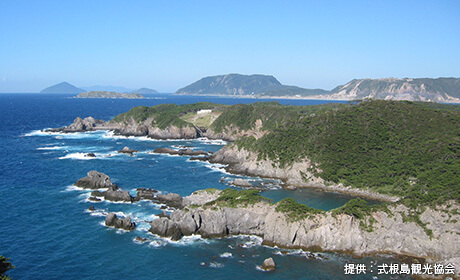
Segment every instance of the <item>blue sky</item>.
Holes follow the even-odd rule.
[[[66,81],[78,86],[106,85],[123,86],[130,88],[150,87],[163,92],[172,92],[205,76],[232,73],[274,75],[281,83],[309,88],[329,89],[355,78],[414,77],[460,77],[460,1],[224,1],[40,1],[2,0],[0,4],[0,92],[37,92],[47,86]]]

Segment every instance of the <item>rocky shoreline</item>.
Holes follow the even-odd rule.
[[[391,202],[399,201],[399,197],[390,196],[368,190],[364,190],[335,184],[329,184],[322,179],[314,176],[308,169],[313,165],[307,158],[302,161],[294,163],[288,167],[281,168],[274,162],[270,160],[259,159],[256,154],[243,148],[239,149],[236,145],[230,145],[223,148],[216,152],[208,158],[209,162],[214,163],[224,164],[228,165],[226,169],[229,173],[242,174],[252,176],[257,176],[282,180],[285,184],[286,188],[292,187],[299,188],[312,188],[330,192],[335,192],[382,201]]]
[[[435,208],[426,208],[420,215],[420,221],[425,227],[406,217],[411,217],[411,210],[402,204],[392,204],[387,211],[381,210],[370,213],[369,216],[358,218],[350,214],[316,210],[296,212],[295,208],[280,208],[280,202],[275,204],[267,201],[261,197],[257,200],[247,200],[242,191],[233,190],[230,196],[223,191],[215,189],[199,190],[186,197],[173,193],[163,194],[154,189],[139,188],[135,197],[113,184],[108,175],[95,171],[89,171],[87,176],[78,180],[75,185],[83,188],[96,190],[91,195],[103,196],[108,200],[134,203],[140,200],[151,200],[152,202],[165,204],[173,212],[169,215],[164,212],[150,222],[149,233],[179,241],[183,236],[200,235],[205,238],[218,238],[236,235],[255,235],[261,237],[264,245],[313,251],[340,252],[360,257],[369,255],[386,254],[408,257],[410,262],[417,262],[421,259],[429,263],[450,264],[460,268],[460,224],[455,221],[460,219],[460,206],[453,201],[446,205]],[[120,218],[113,212],[106,214],[105,225],[130,231],[137,227],[130,217]],[[100,192],[102,188],[108,190]],[[95,207],[90,207],[93,212]]]
[[[380,201],[395,202],[400,198],[382,194],[368,190],[364,190],[326,182],[322,179],[314,176],[308,169],[312,163],[307,159],[295,163],[288,167],[280,168],[272,160],[259,160],[255,153],[243,149],[239,149],[234,144],[223,148],[213,154],[205,151],[194,151],[190,149],[183,149],[175,150],[168,148],[159,148],[153,151],[155,153],[164,153],[174,155],[181,155],[192,156],[191,160],[199,160],[228,165],[226,169],[229,173],[277,179],[281,179],[284,183],[287,189],[300,188],[312,188],[330,192],[336,192]],[[198,129],[189,127],[180,128],[173,126],[168,127],[162,130],[157,127],[151,127],[150,120],[145,121],[144,124],[116,124],[88,117],[84,119],[77,117],[71,125],[65,127],[46,130],[46,132],[57,132],[66,133],[105,130],[113,130],[115,135],[130,136],[146,136],[155,139],[195,139],[201,137],[217,140],[233,141],[243,135],[252,135],[258,138],[262,136],[264,132],[260,130],[262,124],[257,122],[254,130],[236,133],[233,129],[229,128],[226,133],[216,133],[211,130],[204,131],[198,131]],[[118,152],[131,154],[137,151],[126,148]]]
[[[332,211],[313,213],[296,218],[289,212],[279,211],[278,205],[265,202],[243,204],[233,207],[219,200],[220,190],[200,190],[185,198],[184,208],[173,212],[169,217],[161,217],[151,222],[150,232],[164,237],[169,237],[173,240],[178,240],[185,236],[197,234],[207,238],[222,237],[241,234],[248,235],[256,235],[262,238],[265,245],[317,251],[340,252],[351,254],[358,257],[363,256],[381,254],[394,254],[399,256],[410,257],[410,261],[417,262],[421,259],[425,259],[428,263],[454,264],[456,268],[460,266],[460,224],[449,222],[450,218],[443,214],[446,206],[435,209],[428,208],[421,214],[420,219],[433,232],[430,237],[423,228],[413,221],[407,221],[406,217],[410,215],[410,210],[402,205],[392,205],[389,212],[383,211],[376,211],[363,220],[347,214],[337,214]],[[452,209],[460,209],[458,205],[452,202],[448,208]],[[455,218],[459,218],[458,213]]]

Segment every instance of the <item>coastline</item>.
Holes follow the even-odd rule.
[[[308,188],[321,190],[327,192],[336,192],[358,197],[362,197],[375,200],[387,202],[396,202],[400,199],[399,197],[382,194],[374,191],[355,188],[338,184],[334,184],[327,182],[320,178],[314,176],[308,169],[312,164],[307,158],[300,162],[296,162],[289,166],[284,168],[275,167],[276,165],[273,161],[264,159],[259,161],[257,155],[244,149],[239,150],[237,147],[225,146],[211,156],[209,162],[213,163],[228,164],[226,171],[230,173],[269,178],[274,179],[279,179],[283,181],[287,187],[292,186],[298,188]],[[305,177],[308,178],[306,182]]]
[[[168,217],[161,217],[152,222],[150,232],[162,237],[171,237],[179,239],[183,236],[198,234],[206,238],[219,238],[238,235],[254,235],[263,238],[262,245],[290,249],[300,249],[309,251],[342,253],[356,257],[361,257],[385,254],[394,255],[411,263],[452,263],[458,266],[460,262],[458,255],[460,249],[458,240],[453,232],[459,231],[459,224],[449,223],[449,218],[442,214],[446,207],[426,208],[420,216],[422,222],[430,225],[431,235],[425,229],[413,221],[406,221],[405,217],[410,214],[410,209],[402,205],[391,205],[388,212],[380,210],[361,218],[346,213],[336,213],[332,210],[323,212],[299,212],[294,208],[281,208],[280,203],[273,204],[268,202],[247,200],[243,191],[238,191],[242,200],[233,194],[232,199],[228,199],[227,191],[209,190],[200,190],[183,199],[187,202],[182,209],[177,209]],[[459,206],[452,202],[447,207],[452,207],[458,210]]]
[[[299,248],[311,250],[318,248],[326,252],[341,252],[352,255],[361,256],[385,253],[395,254],[399,256],[413,256],[417,258],[427,258],[431,261],[443,260],[445,250],[444,246],[439,248],[436,244],[441,236],[446,241],[455,243],[450,247],[457,248],[455,242],[448,237],[457,231],[456,225],[445,222],[445,218],[440,218],[442,214],[438,209],[428,209],[428,214],[423,213],[422,220],[425,224],[431,224],[430,229],[434,230],[437,237],[433,240],[425,233],[423,228],[413,222],[404,222],[404,217],[410,215],[407,209],[398,209],[402,205],[395,205],[391,207],[391,215],[380,211],[371,216],[378,221],[377,225],[385,224],[379,234],[384,239],[390,239],[386,245],[379,249],[375,249],[372,241],[381,237],[375,237],[371,232],[367,232],[360,227],[360,221],[349,215],[341,216],[339,225],[335,224],[335,217],[328,214],[326,218],[319,216],[322,220],[304,220],[309,223],[304,232],[299,231],[302,225],[296,222],[292,223],[287,221],[287,216],[279,215],[272,209],[270,210],[273,215],[274,221],[267,218],[266,222],[272,222],[276,224],[269,232],[280,235],[272,238],[265,238],[266,234],[264,233],[264,244],[294,249]],[[285,179],[287,184],[320,189],[327,191],[348,193],[354,195],[374,195],[367,192],[358,194],[354,189],[335,185],[328,186],[318,178],[309,177],[310,183],[302,183],[302,174],[295,168],[281,170],[273,167],[273,162],[265,160],[260,163],[255,155],[243,149],[239,150],[235,147],[226,146],[214,154],[215,157],[223,154],[221,161],[210,162],[228,164],[227,171],[231,173],[245,174],[273,178]],[[295,245],[295,239],[301,240],[302,234],[308,235],[310,231],[316,232],[317,224],[321,227],[332,226],[337,228],[327,241],[325,246],[321,246],[315,243],[326,235],[331,233],[329,229],[324,228],[314,234],[310,242],[304,241]],[[260,233],[249,231],[240,231],[237,235],[246,233],[260,236]],[[299,164],[304,168],[308,168],[308,159]],[[259,166],[264,173],[257,172],[258,168],[251,172],[251,167]],[[243,216],[247,214],[245,207],[240,209]],[[359,246],[371,246],[360,252]],[[423,248],[418,247],[417,242],[424,242]],[[287,176],[293,172],[298,173],[291,178]],[[343,244],[336,248],[334,241]],[[220,235],[207,234],[203,236],[211,237]],[[352,249],[345,246],[347,244],[354,244]],[[272,166],[272,169],[263,170],[266,166]],[[99,127],[92,130],[108,130]],[[280,176],[265,176],[277,173]],[[449,262],[452,258],[446,253]],[[436,219],[444,225],[439,226]],[[151,135],[146,136],[150,138],[157,139]],[[194,214],[196,209],[189,209]],[[217,216],[212,216],[211,223]],[[410,251],[404,246],[411,246]],[[452,260],[456,264],[460,263],[456,260]],[[124,136],[132,136],[132,134],[125,135],[118,133]],[[233,208],[227,211],[235,212]],[[439,228],[432,228],[438,224]],[[414,243],[414,239],[420,240]],[[429,255],[435,250],[435,254]],[[347,236],[344,240],[342,235]],[[289,229],[300,226],[296,229]]]

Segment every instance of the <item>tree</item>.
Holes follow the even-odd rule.
[[[4,274],[9,270],[15,268],[9,261],[9,258],[5,258],[4,256],[0,255],[0,280],[11,280],[11,278]]]

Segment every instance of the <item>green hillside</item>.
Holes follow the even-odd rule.
[[[284,166],[307,156],[318,164],[318,170],[314,170],[318,176],[335,183],[342,183],[360,188],[368,188],[383,193],[405,197],[413,203],[436,203],[451,199],[460,200],[460,114],[457,106],[447,105],[437,105],[435,110],[424,103],[381,101],[370,101],[351,106],[346,106],[338,110],[332,110],[293,122],[288,125],[279,127],[260,139],[244,138],[237,141],[237,145],[257,152],[261,158],[269,158]]]
[[[139,124],[152,117],[151,125],[163,129],[171,125],[181,127],[195,125],[210,128],[216,132],[226,132],[227,127],[231,127],[246,130],[254,129],[257,121],[261,120],[261,129],[270,132],[258,140],[252,137],[240,138],[235,144],[255,152],[262,158],[271,159],[283,167],[308,156],[318,167],[312,170],[316,175],[330,182],[343,184],[406,198],[412,204],[440,203],[450,199],[460,200],[460,106],[417,102],[376,100],[343,104],[334,103],[310,106],[285,106],[275,102],[258,102],[251,104],[239,104],[230,106],[205,102],[185,105],[163,104],[151,107],[136,107],[127,112],[116,117],[110,122],[125,123],[132,119]],[[211,109],[213,113],[197,114],[202,109]]]

